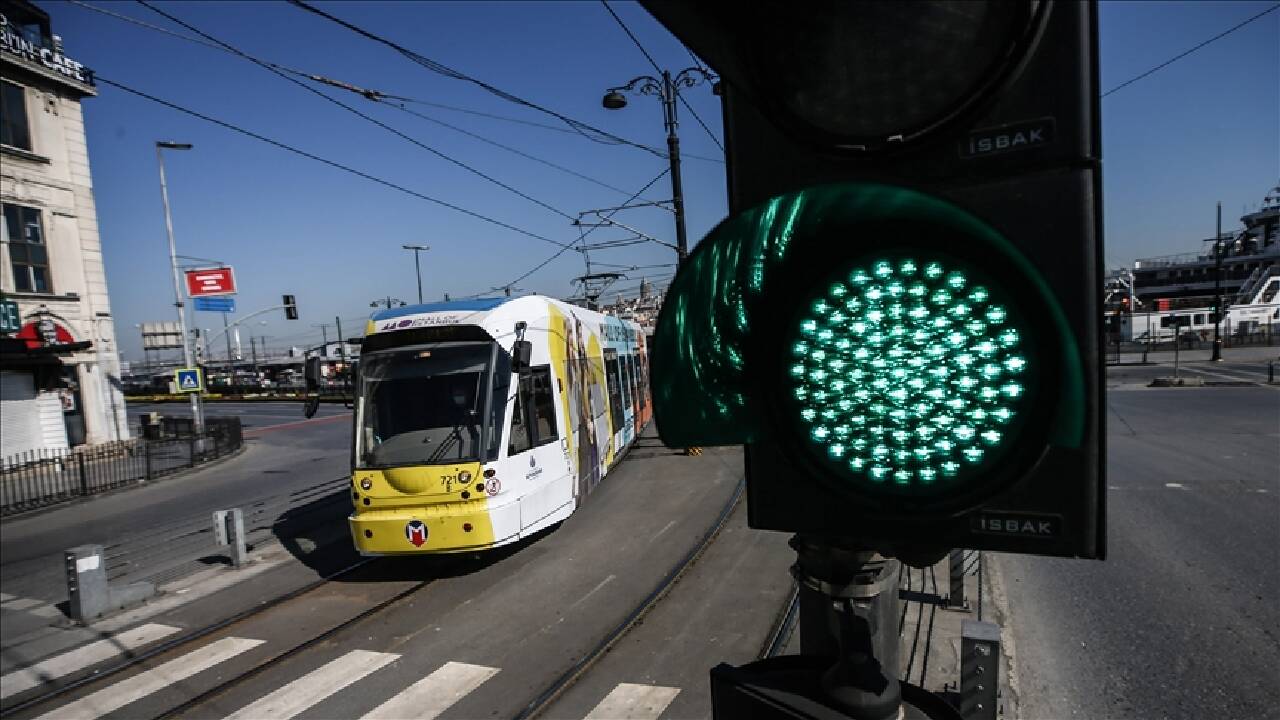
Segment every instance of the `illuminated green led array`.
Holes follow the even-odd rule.
[[[1009,427],[1023,404],[1028,360],[1021,351],[1024,334],[1010,324],[1010,311],[993,289],[974,284],[965,272],[936,262],[902,259],[877,261],[849,272],[845,281],[833,283],[822,296],[810,303],[793,342],[788,372],[806,436],[827,457],[872,482],[925,489],[980,470],[986,459],[1009,439]]]

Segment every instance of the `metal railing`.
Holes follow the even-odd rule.
[[[189,419],[165,417],[159,425],[143,425],[140,439],[74,449],[45,449],[28,451],[0,459],[0,516],[7,516],[53,505],[155,479],[226,455],[241,447],[243,440],[240,418],[209,418],[206,432],[199,437],[191,433]]]
[[[303,385],[284,385],[266,386],[244,384],[240,385],[210,385],[206,390],[212,398],[244,398],[248,399],[261,398],[301,399],[313,393],[323,399],[341,400],[350,399],[352,392],[351,387],[342,385],[324,386],[309,392]],[[136,387],[128,389],[128,397],[135,400],[160,398],[186,400],[185,396],[171,394],[165,389]]]

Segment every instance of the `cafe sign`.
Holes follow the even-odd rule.
[[[53,49],[34,42],[23,36],[16,27],[12,26],[5,15],[0,14],[0,52],[18,57],[31,63],[40,65],[50,70],[89,86],[94,86],[93,72],[78,61],[69,58]]]

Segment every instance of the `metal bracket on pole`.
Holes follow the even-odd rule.
[[[244,528],[243,513],[240,508],[234,508],[230,510],[222,510],[213,512],[213,524],[216,544],[220,546],[229,546],[229,557],[234,567],[240,567],[248,562]]]
[[[999,661],[1000,653],[1000,627],[992,623],[966,620],[962,624],[960,699],[960,712],[965,720],[996,720],[998,712]]]
[[[952,549],[949,554],[949,592],[947,608],[955,610],[968,610],[969,607],[965,597],[964,581],[965,571],[965,551],[961,549]]]

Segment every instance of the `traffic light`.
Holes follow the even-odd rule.
[[[283,296],[283,303],[285,311],[286,319],[291,320],[295,320],[299,318],[294,295],[287,295],[287,294]]]
[[[952,547],[1097,558],[1105,555],[1099,300],[1101,256],[1096,7],[1093,3],[930,2],[822,4],[818,13],[771,1],[732,6],[646,0],[647,9],[722,77],[731,216],[710,232],[680,269],[665,297],[651,356],[657,428],[671,447],[745,443],[750,524],[754,527],[836,537],[903,558],[926,558]]]

